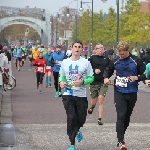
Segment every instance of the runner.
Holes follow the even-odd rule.
[[[28,55],[29,63],[28,71],[32,71],[32,59],[33,61],[32,54],[32,48],[28,51]]]
[[[27,49],[24,44],[22,47],[22,49],[24,53],[24,60],[26,60],[27,53]]]
[[[46,67],[46,61],[43,57],[43,53],[41,51],[39,54],[39,58],[35,59],[34,63],[33,61],[33,66],[36,66],[36,70],[37,84],[37,89],[39,89],[39,93],[42,94],[42,92],[43,78],[45,73]]]
[[[85,85],[92,83],[94,79],[92,66],[88,60],[79,56],[82,53],[83,49],[83,44],[79,41],[75,41],[72,45],[72,56],[69,58],[65,59],[62,63],[60,70],[60,77],[59,79],[61,88],[64,88],[64,93],[62,97],[63,101],[63,104],[66,111],[67,117],[67,133],[69,137],[71,145],[67,150],[75,150],[75,136],[77,140],[79,143],[83,138],[82,132],[81,132],[80,128],[82,127],[86,120],[87,113],[88,103],[86,95],[86,89]]]
[[[104,52],[105,52],[104,47],[102,44],[97,44],[95,48],[95,52],[96,54],[91,56],[89,59],[90,62],[94,71],[94,80],[90,85],[90,94],[92,99],[91,103],[91,107],[88,109],[88,113],[91,114],[92,114],[98,100],[99,102],[99,114],[98,123],[99,125],[103,125],[102,118],[104,110],[104,99],[108,90],[108,86],[104,84],[104,80],[103,75],[105,68],[109,65],[110,59],[107,57],[103,56]]]
[[[47,63],[46,66],[46,71],[45,75],[46,81],[46,87],[51,87],[51,81],[52,69],[52,65],[49,60],[51,54],[51,50],[52,49],[48,48],[48,52],[45,54],[43,58],[45,58]]]
[[[117,147],[121,150],[127,150],[126,146],[125,145],[124,136],[130,122],[130,118],[134,107],[137,100],[138,84],[138,82],[146,79],[145,74],[144,76],[145,69],[144,65],[142,61],[139,57],[131,55],[129,51],[129,47],[128,43],[124,42],[119,42],[117,49],[118,55],[120,58],[114,61],[111,61],[109,65],[106,69],[104,75],[104,83],[107,84],[112,84],[111,80],[108,79],[113,75],[115,69],[117,76],[115,77],[114,94],[114,101],[116,109],[117,115],[116,129],[118,142]]]
[[[31,51],[32,59],[31,60],[32,62],[39,57],[39,55],[40,51],[38,49],[36,45],[33,45],[32,52]],[[36,66],[35,69],[36,71]]]
[[[20,66],[22,66],[22,48],[20,47],[20,43],[17,43],[17,45],[13,52],[13,56],[16,57],[16,67],[18,70],[19,72],[20,70]]]
[[[61,51],[61,49],[59,45],[58,46],[57,44],[56,49],[51,56],[49,60],[50,60],[53,65],[54,63],[53,70],[54,82],[56,93],[55,92],[55,97],[61,97],[61,89],[59,85],[58,78],[59,80],[59,72],[61,64],[61,63],[65,57],[65,53]]]

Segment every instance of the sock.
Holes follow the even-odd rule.
[[[46,78],[46,85],[48,85],[48,78]]]
[[[51,84],[51,77],[48,77],[48,84]]]

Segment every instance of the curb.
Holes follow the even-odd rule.
[[[2,100],[0,106],[1,104],[0,109],[1,107],[0,113],[1,117],[0,124],[0,149],[3,150],[12,150],[17,149],[16,146],[16,140],[15,131],[15,127],[13,123],[13,118],[12,105],[11,90],[6,90],[8,91],[4,91],[3,94]]]

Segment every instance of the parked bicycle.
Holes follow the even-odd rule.
[[[3,81],[3,87],[4,91],[9,90],[11,90],[16,87],[16,80],[14,76],[9,74],[9,70],[8,69],[4,69],[3,73],[2,71]]]

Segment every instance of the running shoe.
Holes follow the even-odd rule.
[[[103,121],[102,123],[101,119],[98,119],[98,125],[103,125]]]
[[[118,145],[119,150],[127,150],[126,146],[125,145],[125,144],[120,143],[116,144]]]
[[[62,93],[60,91],[59,93],[59,97],[62,97]]]
[[[59,93],[58,90],[55,94],[55,97],[59,97]]]
[[[39,90],[39,94],[42,94],[42,90]]]
[[[76,139],[79,143],[83,138],[83,136],[81,131],[79,131],[81,130],[77,131]]]
[[[71,145],[67,150],[76,150],[75,145]]]

